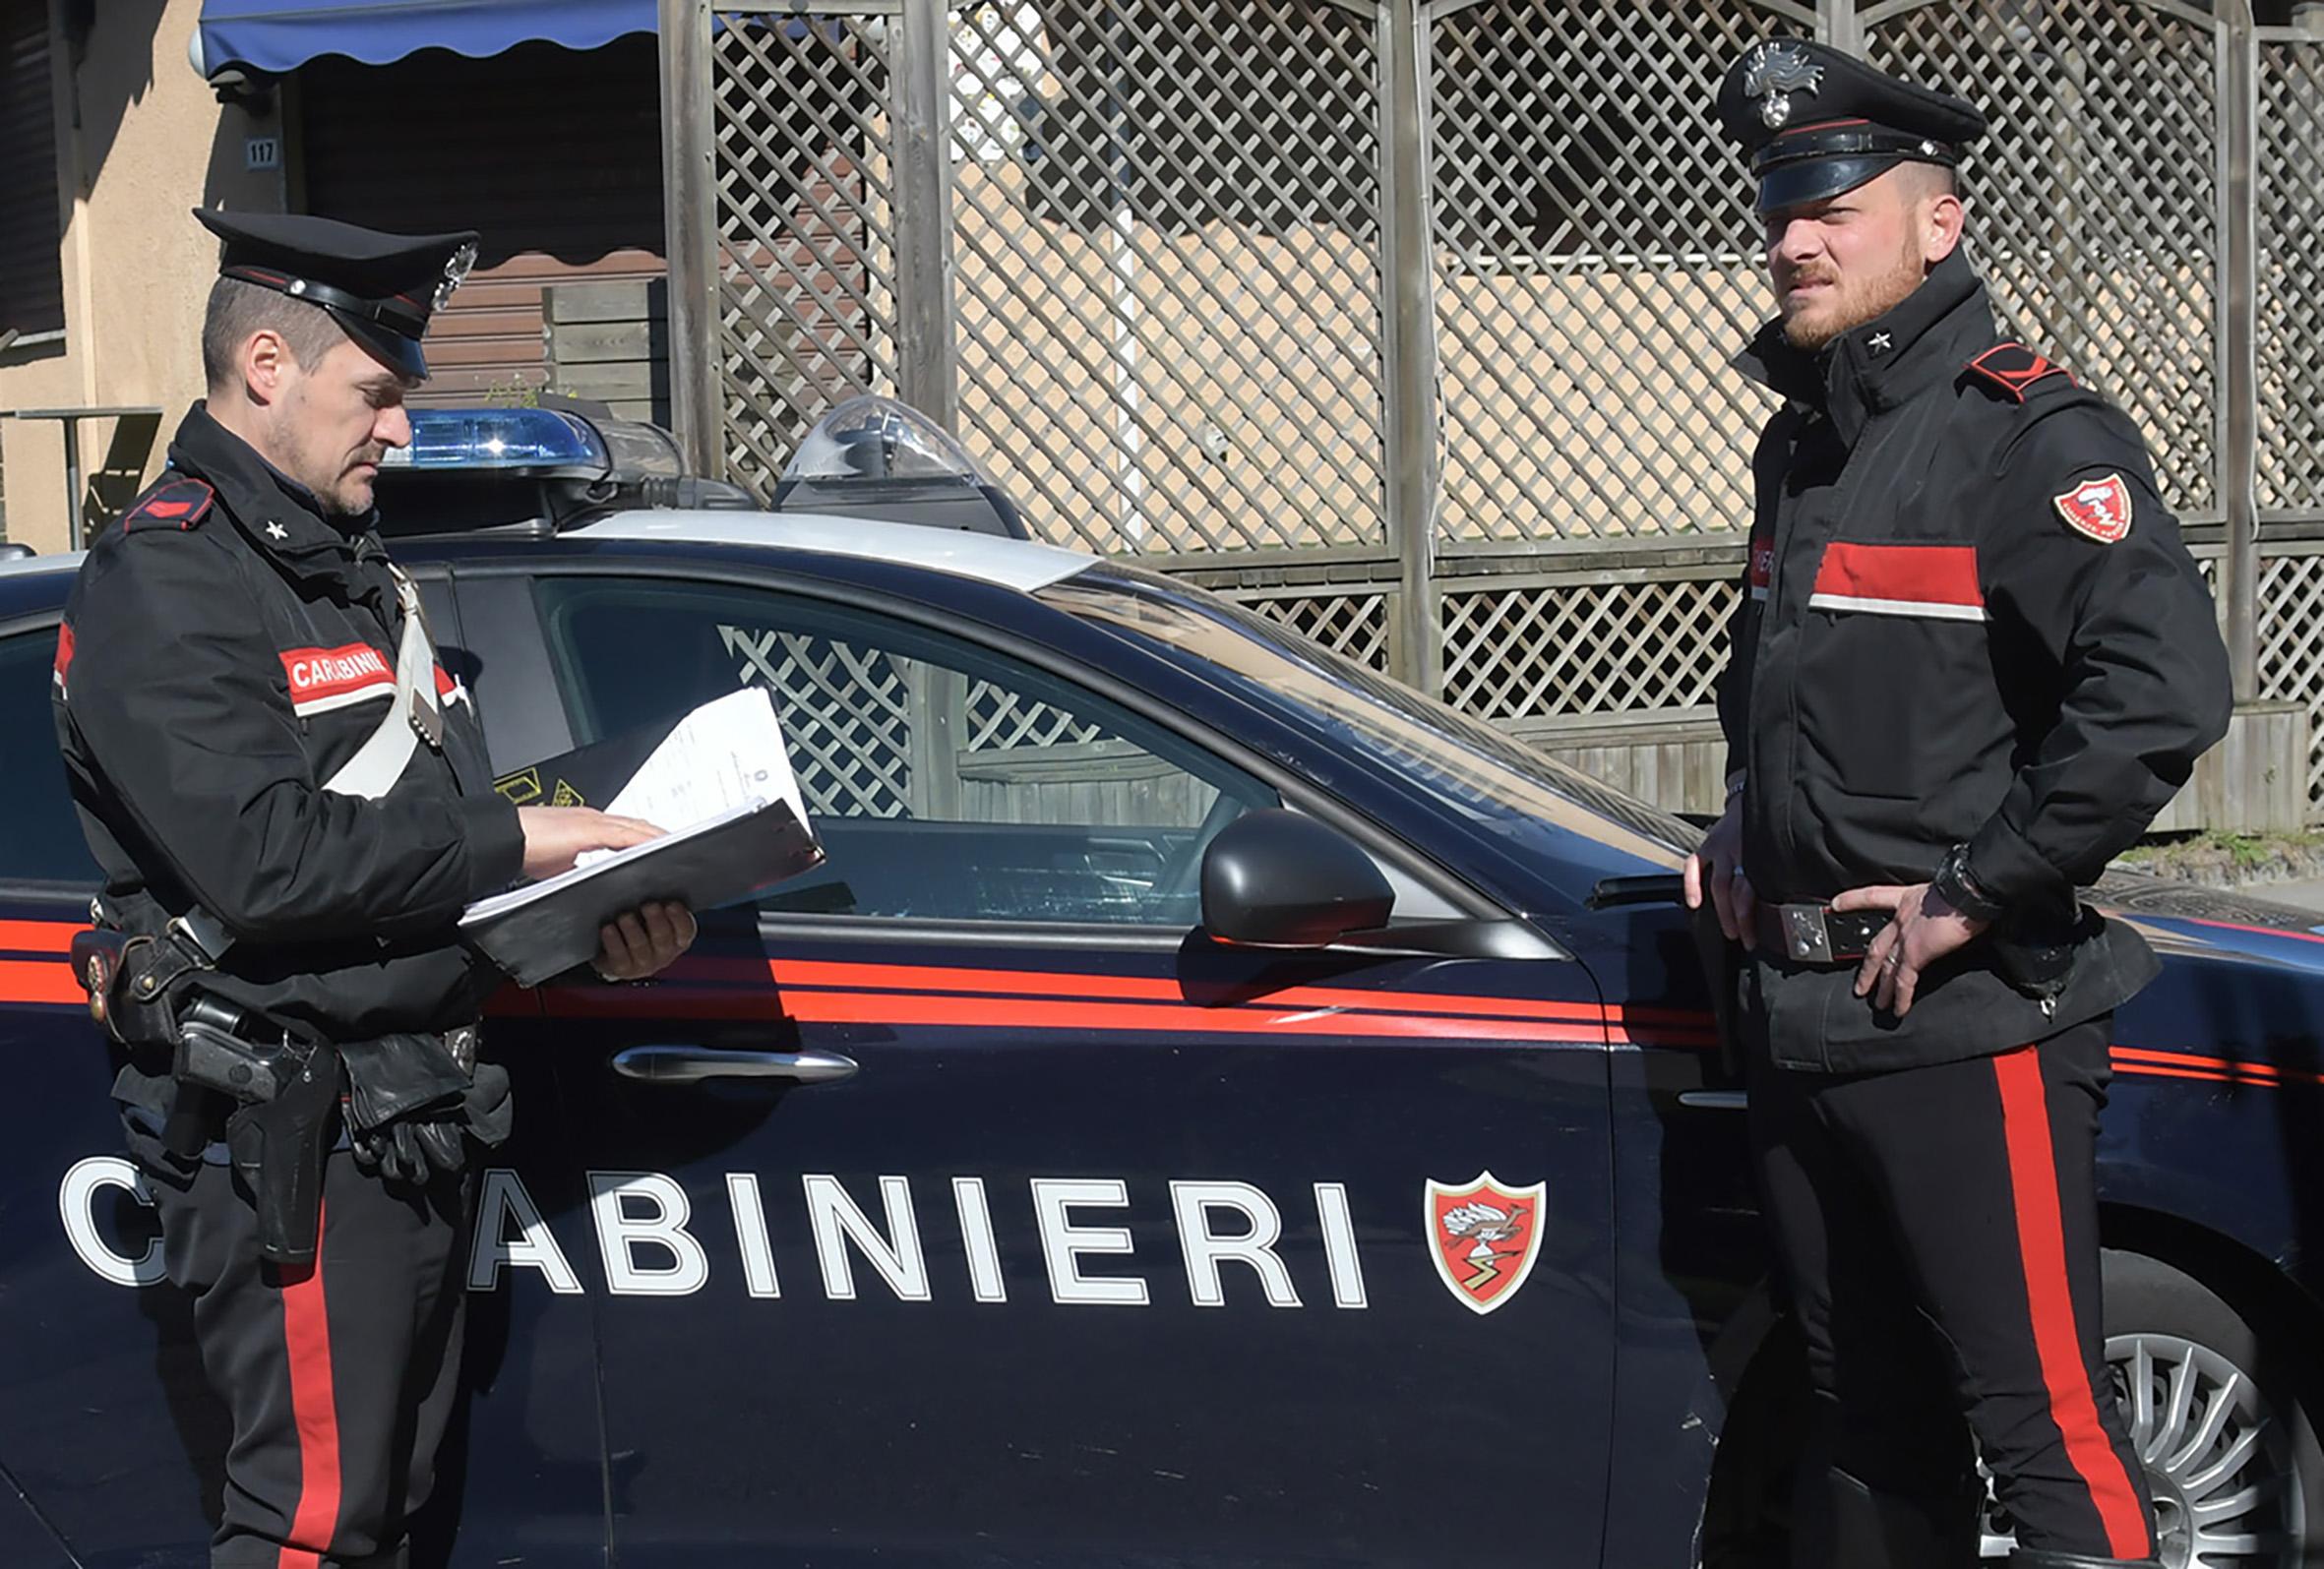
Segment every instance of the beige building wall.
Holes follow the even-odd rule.
[[[66,327],[63,341],[0,352],[0,409],[157,405],[159,419],[85,421],[81,427],[82,517],[91,523],[117,509],[159,468],[170,433],[187,405],[201,394],[198,327],[216,259],[216,243],[189,214],[198,206],[272,212],[285,210],[283,170],[247,171],[247,139],[271,134],[282,148],[279,100],[263,118],[242,107],[221,105],[187,61],[202,0],[106,0],[77,56],[51,8]],[[68,533],[64,445],[57,421],[0,420],[8,535],[45,554],[66,548]]]

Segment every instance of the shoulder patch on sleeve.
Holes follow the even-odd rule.
[[[205,481],[188,476],[165,481],[147,494],[122,519],[124,531],[139,525],[165,525],[184,530],[192,529],[206,517],[215,501],[215,490]]]
[[[2051,499],[2054,507],[2070,528],[2102,544],[2114,544],[2129,535],[2134,510],[2131,490],[2121,473],[2110,473],[2083,480],[2072,489]]]
[[[1967,369],[1988,384],[2001,390],[2014,400],[2022,403],[2036,385],[2053,377],[2063,377],[2068,386],[2077,385],[2070,373],[2021,342],[2006,341],[1987,350],[1968,363]]]

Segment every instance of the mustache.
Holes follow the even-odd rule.
[[[1787,288],[1809,284],[1833,283],[1837,281],[1837,274],[1821,269],[1785,269],[1778,272],[1777,280],[1780,285]]]

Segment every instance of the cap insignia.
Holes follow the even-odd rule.
[[[444,309],[452,295],[466,277],[478,258],[478,245],[473,241],[462,244],[447,262],[443,280],[436,287],[431,310],[440,311]]]
[[[1794,108],[1790,94],[1796,91],[1813,96],[1819,90],[1824,68],[1815,64],[1804,51],[1789,43],[1765,43],[1752,53],[1747,64],[1743,88],[1745,97],[1758,100],[1758,112],[1765,126],[1778,129],[1790,119]]]

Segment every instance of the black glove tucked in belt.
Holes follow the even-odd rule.
[[[348,1078],[347,1119],[351,1151],[360,1170],[389,1181],[422,1186],[436,1175],[462,1171],[467,1161],[466,1138],[491,1147],[505,1140],[513,1120],[508,1073],[497,1064],[477,1063],[471,1072],[459,1051],[462,1031],[449,1037],[404,1033],[339,1047]]]

